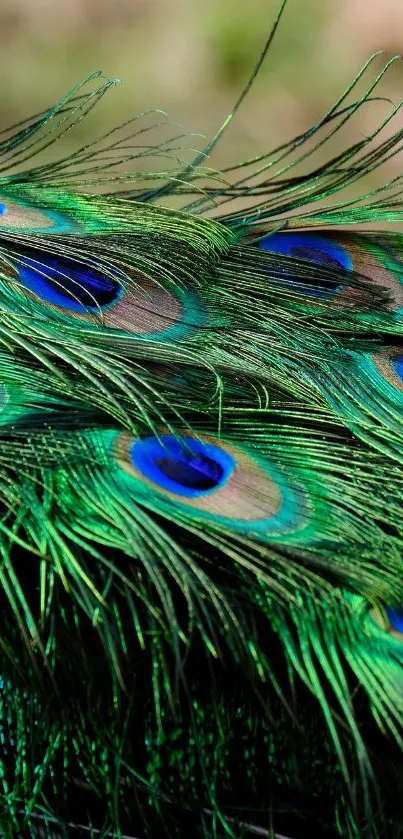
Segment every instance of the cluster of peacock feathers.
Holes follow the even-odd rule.
[[[349,190],[403,148],[403,128],[393,129],[394,108],[377,129],[327,162],[317,162],[317,152],[370,101],[388,65],[362,90],[372,59],[316,126],[272,152],[220,173],[207,160],[227,124],[191,163],[177,164],[176,137],[154,145],[138,117],[68,157],[41,165],[40,153],[74,126],[112,84],[94,74],[53,108],[0,136],[0,641],[0,831],[2,836],[239,837],[252,835],[402,837],[403,749],[403,419],[403,235],[384,228],[403,219],[402,178],[350,199]],[[172,161],[169,169],[138,174],[135,164],[147,156]]]

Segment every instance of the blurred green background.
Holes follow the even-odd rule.
[[[183,125],[187,131],[200,131],[209,137],[226,116],[253,66],[275,17],[278,0],[101,0],[0,0],[0,122],[4,127],[50,105],[91,70],[102,69],[108,77],[119,77],[124,84],[113,89],[87,121],[79,125],[75,135],[81,142],[149,107],[163,107],[173,120]],[[389,54],[403,49],[403,0],[290,0],[265,68],[213,161],[217,166],[263,151],[306,128],[329,106],[368,56],[376,49],[384,48]],[[396,103],[403,95],[403,69],[398,64],[382,85],[383,93]],[[377,120],[366,108],[354,130],[366,134]],[[395,158],[389,165],[389,174],[394,175],[401,165]],[[69,134],[61,143],[68,147],[75,141]],[[403,127],[403,116],[398,115],[397,124]],[[201,139],[193,140],[194,145],[202,146]]]

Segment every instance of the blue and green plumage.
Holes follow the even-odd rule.
[[[360,230],[360,224],[402,221],[400,179],[351,202],[342,193],[402,147],[401,128],[382,141],[378,131],[303,176],[294,171],[372,97],[375,83],[354,100],[356,81],[317,125],[271,154],[219,174],[203,167],[223,129],[190,165],[147,174],[141,185],[123,168],[133,161],[136,120],[126,125],[126,136],[111,134],[69,158],[35,166],[33,156],[80,118],[108,89],[107,81],[87,93],[79,86],[57,106],[0,138],[0,563],[2,678],[0,708],[2,798],[0,824],[4,836],[61,834],[81,824],[114,836],[244,836],[250,823],[298,838],[308,829],[322,836],[399,837],[403,821],[396,804],[402,791],[402,467],[402,237],[398,232]],[[247,208],[231,209],[237,198],[249,200]]]

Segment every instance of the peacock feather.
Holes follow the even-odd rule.
[[[227,837],[266,836],[396,838],[403,836],[403,529],[402,525],[403,291],[403,235],[390,228],[403,221],[402,176],[350,199],[349,190],[403,149],[403,133],[395,106],[377,129],[323,163],[327,143],[371,101],[393,58],[373,76],[374,55],[319,123],[272,152],[218,172],[208,161],[250,88],[269,49],[284,7],[284,1],[257,67],[226,122],[190,163],[180,163],[176,138],[153,143],[142,114],[72,154],[43,164],[40,156],[89,112],[114,83],[95,73],[67,94],[57,105],[0,135],[0,644],[0,830],[2,836]],[[136,168],[147,155],[169,167],[140,174]]]

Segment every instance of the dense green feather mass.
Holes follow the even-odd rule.
[[[343,192],[402,149],[403,130],[392,126],[397,107],[379,128],[323,165],[314,154],[369,102],[390,61],[360,94],[371,60],[319,123],[277,150],[219,173],[206,161],[233,115],[191,163],[178,164],[176,139],[152,145],[138,117],[67,158],[42,165],[40,153],[87,113],[111,85],[95,74],[48,111],[0,136],[0,642],[2,654],[0,693],[0,829],[2,836],[237,837],[252,835],[397,838],[403,835],[403,818],[398,808],[403,789],[403,530],[402,526],[403,284],[403,235],[380,227],[384,222],[402,222],[401,177],[353,200]],[[138,174],[135,162],[146,155],[172,160],[172,168]],[[356,229],[367,222],[379,225],[380,232]]]

